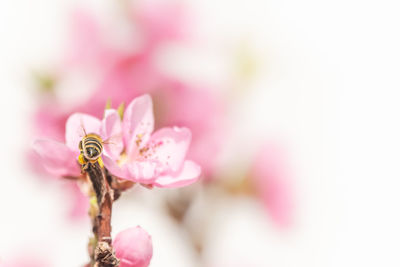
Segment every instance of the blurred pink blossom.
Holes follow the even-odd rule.
[[[129,228],[117,234],[113,242],[113,246],[115,250],[116,256],[120,259],[120,263],[119,267],[147,267],[150,263],[152,257],[153,251],[151,236],[145,231],[140,227],[138,226],[133,228]]]
[[[133,6],[132,19],[137,25],[141,33],[146,41],[145,45],[148,49],[154,48],[154,45],[162,42],[169,41],[183,40],[189,38],[193,21],[189,18],[194,17],[189,12],[188,7],[184,6],[183,2],[175,1],[162,2],[151,0],[146,0],[144,1],[138,1],[136,5]]]
[[[154,185],[160,187],[178,187],[187,185],[196,181],[199,177],[201,171],[199,166],[193,162],[185,159],[191,139],[191,132],[186,128],[163,128],[153,133],[154,125],[153,107],[150,95],[144,95],[133,100],[125,110],[123,120],[120,121],[117,111],[107,110],[115,114],[105,118],[106,128],[111,130],[122,129],[122,134],[124,146],[124,153],[122,153],[122,147],[112,153],[105,153],[103,159],[105,165],[110,172],[118,177],[148,185]],[[110,136],[114,134],[110,132]]]
[[[4,263],[0,258],[0,267],[47,267],[51,266],[48,262],[41,259],[36,256],[30,255],[28,255],[24,254],[26,255],[21,255],[21,257],[13,259],[13,260],[4,261]]]
[[[102,29],[96,18],[88,12],[82,9],[77,9],[71,14],[70,37],[67,44],[69,46],[63,59],[63,67],[83,66],[83,68],[95,68],[101,65],[103,69],[106,64],[110,64],[116,56],[112,50],[105,45],[106,40]]]
[[[266,143],[258,152],[252,168],[251,176],[255,185],[255,188],[264,205],[274,222],[278,225],[284,227],[288,227],[293,223],[294,209],[294,201],[292,180],[289,174],[290,172],[288,164],[287,156],[283,148],[274,143]]]
[[[77,183],[70,182],[67,184],[63,185],[63,188],[68,190],[70,200],[69,205],[69,211],[68,215],[70,219],[74,220],[78,220],[86,217],[88,213],[89,207],[89,197],[84,194],[83,193],[79,187]]]
[[[65,181],[61,186],[63,189],[63,193],[67,194],[70,200],[68,203],[68,215],[69,219],[75,221],[79,219],[86,218],[87,213],[89,206],[89,201],[88,197],[83,193],[76,182],[71,180],[72,181]],[[43,164],[43,159],[35,150],[30,150],[27,155],[28,156],[28,160],[33,171],[37,173],[39,177],[45,180],[50,179],[59,178],[59,177],[52,175],[48,172]]]
[[[207,178],[211,176],[216,165],[216,160],[210,160],[210,155],[216,156],[220,151],[223,144],[224,136],[223,137],[225,127],[224,116],[226,107],[220,96],[205,86],[196,85],[196,86],[186,84],[178,80],[168,79],[165,83],[164,89],[153,93],[156,104],[155,112],[158,125],[162,127],[169,125],[184,126],[189,128],[192,133],[192,142],[188,152],[188,158],[193,160],[202,166],[203,175]]]
[[[48,137],[58,141],[63,141],[65,133],[65,123],[68,116],[65,112],[61,111],[59,104],[52,101],[51,103],[47,103],[39,107],[35,114],[34,121],[36,129],[36,135],[44,137]]]

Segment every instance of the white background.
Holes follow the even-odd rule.
[[[230,255],[233,266],[399,266],[400,215],[399,142],[400,87],[399,75],[400,67],[399,6],[397,1],[296,1],[292,0],[248,1],[208,1],[193,2],[212,44],[248,39],[257,52],[262,71],[251,87],[251,93],[239,100],[233,116],[244,123],[237,126],[233,139],[234,146],[240,147],[252,137],[272,134],[284,134],[291,144],[296,172],[298,203],[296,228],[288,233],[281,233],[261,222],[260,208],[249,199],[232,204],[221,199],[217,206],[221,215],[214,219],[214,227],[206,255],[209,265],[230,266],[226,263],[219,263],[220,255]],[[28,73],[36,66],[56,58],[62,46],[71,0],[3,1],[0,5],[0,113],[2,126],[0,132],[0,171],[0,259],[7,259],[19,256],[27,251],[47,256],[54,266],[78,266],[86,261],[85,241],[90,229],[85,223],[72,226],[65,220],[65,203],[68,199],[56,185],[37,182],[24,166],[24,149],[31,143],[28,117],[33,108],[34,100]],[[136,224],[142,224],[152,234],[155,245],[152,266],[196,266],[195,257],[174,224],[161,213],[153,192],[137,192],[149,202],[116,206],[114,232]],[[89,4],[107,8],[109,2],[101,1],[97,4]]]

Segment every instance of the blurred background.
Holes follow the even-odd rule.
[[[31,142],[38,137],[48,137],[63,141],[65,119],[73,112],[79,111],[99,116],[109,98],[113,107],[144,93],[151,94],[155,104],[156,128],[168,125],[188,126],[193,132],[193,142],[188,156],[203,166],[201,182],[181,189],[148,189],[136,186],[115,203],[113,217],[113,234],[138,224],[152,235],[154,251],[151,266],[258,267],[279,266],[399,266],[400,217],[398,211],[400,127],[398,123],[400,88],[399,72],[400,68],[399,5],[397,1],[292,1],[238,1],[112,0],[90,1],[42,0],[34,1],[20,0],[1,3],[0,16],[1,159],[0,214],[0,262],[10,262],[19,267],[46,266],[83,266],[88,260],[86,245],[91,232],[87,211],[87,200],[74,183],[46,175],[30,150]]]

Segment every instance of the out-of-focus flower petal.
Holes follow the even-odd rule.
[[[181,167],[183,163],[185,157],[191,140],[191,133],[189,129],[185,128],[173,127],[175,128],[163,128],[159,130],[154,133],[149,141],[148,145],[150,148],[148,152],[149,156],[147,157],[156,160],[169,169],[174,172],[178,171]]]
[[[139,1],[135,6],[134,12],[134,17],[137,21],[138,27],[142,34],[144,35],[147,42],[146,45],[152,47],[166,41],[175,41],[189,37],[191,21],[191,14],[189,14],[188,10],[181,2],[173,1],[164,2],[150,1]]]
[[[65,145],[61,143],[55,141],[49,140],[36,140],[33,144],[33,148],[40,157],[41,158],[41,162],[45,168],[51,175],[60,176],[80,176],[80,171],[79,166],[77,162],[77,158],[78,154],[70,149]]]
[[[37,174],[39,178],[46,179],[50,177],[55,178],[51,175],[50,175],[42,163],[43,159],[42,158],[34,149],[31,148],[27,151],[26,156],[26,161],[28,162],[29,166],[30,169]]]
[[[122,126],[120,116],[116,110],[109,109],[105,111],[105,116],[102,122],[100,133],[104,142],[104,146],[103,144],[105,154],[106,154],[114,160],[118,159],[123,149],[122,132]]]
[[[66,54],[66,59],[67,63],[77,66],[90,63],[91,63],[94,68],[96,63],[99,64],[105,55],[105,47],[103,43],[100,25],[93,14],[82,9],[77,9],[72,13],[71,38],[69,49]]]
[[[46,138],[50,138],[57,141],[63,142],[65,137],[65,123],[68,116],[61,111],[59,107],[59,103],[55,103],[55,101],[51,103],[47,103],[43,106],[40,106],[36,112],[35,111],[34,118],[35,128],[37,135]]]
[[[181,187],[189,185],[197,181],[200,175],[201,171],[201,170],[200,166],[193,162],[188,160],[187,159],[184,163],[181,171],[177,173],[168,175],[165,175],[158,177],[154,183],[155,186],[168,188],[169,187]]]
[[[208,87],[207,84],[189,84],[173,78],[169,77],[162,82],[166,85],[159,87],[163,89],[152,92],[153,100],[155,104],[155,119],[159,127],[166,127],[171,125],[188,127],[192,132],[192,140],[187,155],[188,158],[200,164],[202,168],[202,175],[209,179],[213,177],[213,173],[216,169],[217,165],[215,160],[210,160],[210,154],[217,158],[225,141],[227,122],[224,116],[227,110],[226,104],[222,95]]]
[[[151,236],[145,231],[140,227],[138,226],[133,228],[129,228],[117,234],[114,240],[113,245],[116,255],[120,259],[120,263],[119,267],[147,267],[150,263],[152,257],[153,251]]]
[[[36,255],[29,255],[28,253],[24,253],[23,255],[10,261],[0,262],[0,267],[47,267],[51,266],[48,262],[43,259],[39,259]]]
[[[142,96],[135,98],[128,106],[125,111],[123,119],[123,134],[125,145],[128,149],[127,151],[128,155],[131,155],[137,151],[137,148],[146,143],[152,132],[154,128],[154,120],[152,98],[147,94]]]
[[[72,220],[77,220],[85,218],[87,218],[87,214],[89,209],[89,200],[88,196],[84,195],[80,188],[79,187],[76,182],[70,183],[72,182],[68,181],[68,184],[64,184],[65,189],[69,189],[68,190],[71,196],[71,200],[69,204],[70,205],[69,216]]]
[[[287,159],[283,149],[274,143],[264,145],[257,155],[255,163],[254,163],[251,177],[252,177],[256,189],[263,203],[274,222],[283,227],[290,226],[293,222],[294,200],[292,189],[291,178],[289,174]]]
[[[85,134],[94,133],[99,134],[101,126],[101,121],[95,117],[85,114],[79,113],[75,113],[69,117],[66,123],[66,145],[73,150],[79,150],[79,143]]]

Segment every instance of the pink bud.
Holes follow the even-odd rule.
[[[129,228],[123,231],[118,233],[114,240],[113,244],[116,254],[116,256],[120,259],[120,263],[119,267],[147,267],[151,260],[153,252],[151,236],[144,230],[138,226],[133,228]]]

